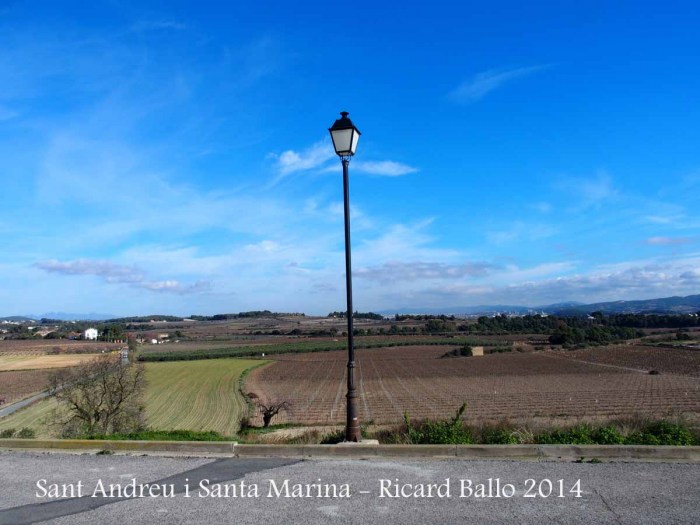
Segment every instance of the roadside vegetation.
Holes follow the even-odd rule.
[[[232,436],[225,436],[218,432],[214,431],[166,430],[141,430],[143,431],[128,433],[118,433],[103,435],[93,435],[88,437],[88,439],[99,440],[130,440],[153,441],[230,441],[236,438]]]
[[[32,439],[36,437],[36,433],[33,429],[24,427],[20,429],[11,428],[7,428],[1,431],[0,432],[0,438],[9,438],[28,439]]]
[[[580,423],[559,427],[549,427],[538,424],[516,424],[507,420],[496,423],[467,423],[461,420],[461,410],[450,419],[412,421],[407,413],[404,423],[390,428],[372,429],[372,425],[363,425],[362,434],[366,439],[376,439],[382,444],[393,444],[492,445],[542,444],[563,445],[643,445],[666,446],[700,446],[700,430],[684,422],[671,420],[656,420],[636,416],[595,423]],[[265,429],[247,429],[241,436],[242,442],[255,443],[298,444],[334,444],[344,441],[344,430],[340,428],[330,431],[319,428],[307,427],[303,430],[293,425],[276,425]],[[289,432],[290,428],[297,432]]]
[[[568,426],[548,428],[540,426],[516,425],[506,419],[498,423],[468,424],[461,419],[466,407],[465,402],[451,419],[443,420],[428,420],[412,421],[408,413],[404,414],[404,424],[390,429],[377,431],[372,437],[386,444],[563,444],[586,445],[592,444],[607,445],[662,445],[687,446],[700,445],[700,431],[683,421],[657,420],[641,417],[630,417],[617,419],[602,423],[579,423]]]

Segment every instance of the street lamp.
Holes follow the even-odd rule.
[[[346,442],[361,442],[361,433],[359,421],[357,414],[357,393],[354,380],[355,358],[355,352],[353,340],[353,317],[350,228],[349,197],[349,182],[348,171],[350,159],[355,153],[360,133],[348,117],[348,112],[342,111],[340,119],[336,120],[329,130],[336,154],[340,157],[343,168],[345,244],[346,272],[347,318],[348,354],[347,386],[348,384],[347,402]]]

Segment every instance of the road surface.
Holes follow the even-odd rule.
[[[307,525],[315,524],[508,523],[538,524],[554,523],[579,524],[700,523],[700,499],[698,495],[699,464],[650,463],[581,463],[435,460],[350,460],[228,459],[182,458],[0,452],[0,524],[50,523],[55,525],[184,523],[225,524],[297,523]]]
[[[10,415],[18,410],[44,398],[49,396],[48,390],[22,400],[8,405],[3,405],[0,408],[0,418]]]

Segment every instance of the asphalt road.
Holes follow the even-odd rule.
[[[558,523],[602,523],[641,524],[700,523],[700,465],[664,463],[583,463],[433,460],[396,461],[351,461],[263,459],[207,459],[0,452],[0,524],[50,523],[55,524],[150,524],[154,523],[253,524],[269,523],[310,524],[512,523],[533,524]],[[132,490],[144,490],[144,497],[133,497]],[[116,491],[110,494],[110,483]],[[116,486],[123,491],[120,498]]]
[[[0,409],[0,418],[7,416],[15,412],[20,409],[25,407],[43,398],[48,397],[49,393],[46,391],[32,396],[23,400],[7,405],[3,405]]]

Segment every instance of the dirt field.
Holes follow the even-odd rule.
[[[640,369],[646,371],[656,370],[663,373],[687,375],[700,377],[700,350],[697,351],[671,347],[658,347],[628,346],[622,345],[583,349],[574,351],[562,351],[557,354],[572,359],[595,363]]]
[[[36,339],[38,340],[0,340],[0,357],[5,356],[20,356],[71,353],[102,353],[103,350],[108,351],[116,350],[126,345],[123,344],[85,341],[64,340]]]
[[[359,409],[362,422],[400,422],[406,409],[412,418],[450,417],[464,400],[468,403],[467,418],[480,420],[523,419],[534,417],[588,418],[635,414],[664,415],[670,411],[700,414],[700,378],[673,374],[650,375],[644,372],[579,361],[561,356],[559,352],[510,353],[468,358],[440,359],[449,347],[415,347],[357,350],[356,383],[360,394]],[[277,356],[274,364],[254,370],[247,378],[245,389],[261,397],[289,400],[292,404],[292,412],[281,414],[276,422],[291,421],[312,424],[328,424],[342,422],[345,416],[346,372],[347,356],[345,352],[326,352],[318,354],[300,354]]]
[[[48,386],[48,378],[51,372],[50,370],[33,370],[31,371],[12,371],[0,372],[0,398],[4,398],[7,404],[14,403],[41,391],[45,390]]]
[[[0,355],[0,372],[8,371],[31,370],[47,369],[71,367],[96,358],[97,356],[93,354],[69,354],[65,355],[50,355],[8,356]]]

